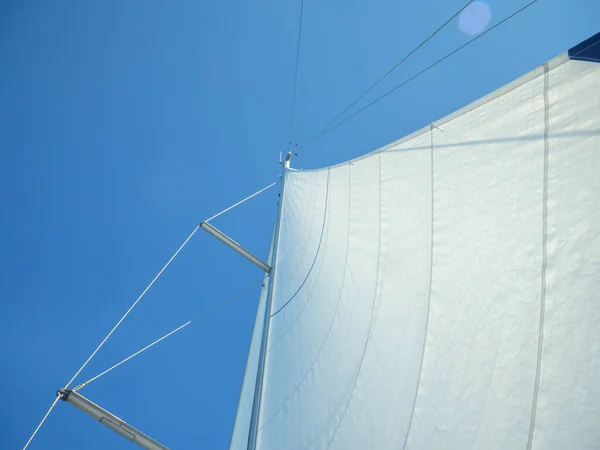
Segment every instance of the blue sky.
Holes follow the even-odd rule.
[[[3,448],[21,448],[53,400],[55,391],[65,384],[199,221],[279,178],[278,153],[287,147],[300,2],[270,0],[214,2],[204,1],[7,1],[0,3],[0,193],[1,207],[0,353],[5,400],[0,404],[0,436]],[[200,231],[77,380],[82,382],[201,312],[205,307],[255,280],[255,288],[84,389],[86,396],[172,448],[226,449],[231,435],[260,288],[261,271]],[[600,3],[595,0],[540,0],[537,4],[407,86],[314,143],[292,162],[295,168],[319,167],[353,158],[410,133],[497,88],[599,31]],[[462,0],[391,1],[306,0],[300,66],[294,143],[303,143],[466,2]],[[59,404],[29,448],[132,449],[130,444],[66,404]],[[259,255],[266,257],[276,211],[277,189],[273,189],[216,220],[214,224]],[[468,40],[455,21],[363,100],[368,102]],[[526,4],[525,0],[491,0],[491,25]]]

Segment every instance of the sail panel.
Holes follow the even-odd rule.
[[[259,359],[262,342],[262,332],[264,325],[265,310],[267,303],[269,275],[264,276],[258,304],[256,317],[250,345],[249,353],[242,385],[238,407],[230,444],[230,450],[247,448],[251,421],[256,382],[259,368]],[[273,260],[274,242],[275,234],[273,234],[269,251],[268,264],[271,265]]]
[[[537,77],[437,128],[432,128],[434,188],[433,211],[434,216],[433,235],[432,288],[428,330],[422,370],[413,420],[406,447],[423,449],[470,448],[502,449],[526,448],[533,402],[539,327],[542,255],[545,104],[544,99],[544,71],[539,71]]]
[[[566,53],[479,101],[418,132],[356,160],[324,169],[286,172],[279,242],[274,269],[274,288],[256,443],[259,450],[397,448],[402,449],[491,448],[539,449],[592,448],[600,439],[596,420],[600,415],[600,364],[600,295],[597,272],[600,267],[600,132],[600,95],[600,64],[570,60]]]
[[[600,281],[600,65],[586,62],[572,62],[553,71],[549,81],[549,130],[547,284],[540,383],[533,448],[596,448],[600,442],[600,428],[598,424],[600,411]]]

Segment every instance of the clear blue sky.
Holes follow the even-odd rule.
[[[54,398],[54,394],[71,376],[198,222],[280,177],[277,159],[288,140],[299,1],[260,0],[252,1],[30,1],[7,0],[0,3],[0,231],[0,354],[1,360],[0,447],[21,448]],[[84,389],[83,394],[172,448],[222,449],[229,445],[260,286],[260,271],[200,231],[83,373],[79,381],[87,379],[201,312],[203,308],[256,279],[256,288]],[[294,167],[319,167],[363,154],[415,130],[488,93],[599,31],[600,3],[596,0],[540,0],[536,5],[374,107],[319,140],[292,163]],[[298,88],[295,141],[301,144],[466,2],[462,0],[391,1],[306,0]],[[66,404],[59,404],[32,444],[31,449],[129,449],[133,446]],[[214,222],[261,257],[266,255],[276,211],[277,193],[274,189]],[[455,21],[373,92],[375,97],[466,41]],[[524,5],[526,0],[490,0],[493,24]]]

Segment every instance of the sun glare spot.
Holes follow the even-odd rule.
[[[459,16],[459,29],[464,33],[470,36],[473,36],[483,32],[490,22],[491,18],[491,8],[487,3],[480,1],[475,1],[468,6]]]

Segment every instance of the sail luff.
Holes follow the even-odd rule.
[[[264,320],[267,295],[269,290],[269,274],[265,273],[256,313],[256,316],[242,384],[239,401],[230,444],[230,450],[246,449],[251,420],[252,406],[258,371],[258,361],[260,353],[263,325]],[[270,265],[272,261],[277,219],[276,217],[269,249],[268,264]]]
[[[453,448],[589,448],[600,439],[593,418],[600,414],[600,391],[594,382],[600,375],[594,362],[600,355],[596,346],[585,345],[600,340],[600,303],[594,271],[600,264],[600,157],[600,130],[597,125],[600,112],[600,64],[591,64],[589,52],[577,61],[565,53],[493,93],[422,130],[363,157],[323,169],[288,172],[279,220],[277,263],[270,299],[275,314],[269,324],[261,388],[253,419],[261,431],[250,442],[258,450],[398,448],[436,449]],[[581,48],[600,47],[600,37]]]
[[[275,277],[277,262],[279,238],[281,227],[281,220],[284,202],[283,203],[287,174],[289,167],[289,157],[283,167],[282,184],[273,241],[272,254],[270,260],[271,271],[269,275],[265,309],[264,313],[262,335],[256,382],[249,430],[247,446],[248,450],[254,450],[256,446],[264,380],[265,363],[269,333]]]

